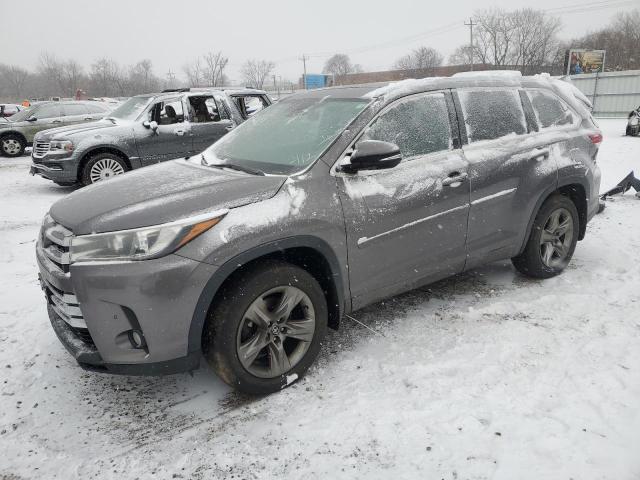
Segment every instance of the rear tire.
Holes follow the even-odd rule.
[[[550,278],[559,274],[564,270],[571,259],[577,243],[579,231],[579,218],[577,209],[571,199],[559,194],[554,194],[544,202],[535,218],[525,249],[520,255],[512,258],[512,263],[520,273],[535,278]]]
[[[12,133],[8,133],[10,134],[3,135],[0,140],[0,152],[3,156],[11,158],[18,157],[23,155],[26,147],[26,143],[20,135]]]
[[[124,174],[129,169],[124,159],[112,153],[99,153],[92,156],[85,165],[81,174],[81,183],[86,186],[96,182],[106,180],[114,176]]]
[[[299,267],[280,261],[268,261],[239,274],[219,292],[204,329],[202,343],[203,353],[212,369],[229,385],[243,392],[256,395],[271,393],[282,389],[302,377],[318,355],[327,328],[328,310],[322,289],[313,276]]]

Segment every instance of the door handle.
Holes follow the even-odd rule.
[[[447,177],[442,180],[442,186],[449,186],[454,188],[460,186],[464,180],[469,176],[466,172],[459,173],[461,172],[453,172]]]
[[[53,120],[52,123],[62,123],[62,121],[60,120]]]
[[[541,149],[537,149],[533,156],[530,157],[530,160],[544,160],[548,158],[550,154],[550,153],[549,149],[545,148]]]

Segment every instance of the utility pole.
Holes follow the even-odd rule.
[[[478,23],[474,23],[472,17],[469,18],[469,23],[464,23],[465,26],[469,26],[470,30],[470,70],[473,71],[473,57],[474,53],[473,32],[473,27]]]
[[[173,88],[173,87],[176,77],[175,73],[172,72],[170,68],[166,75],[167,77],[167,87],[169,88]]]
[[[307,88],[306,79],[306,73],[307,75],[306,68],[306,61],[308,57],[307,57],[304,53],[300,59],[303,63],[303,87],[306,91]]]

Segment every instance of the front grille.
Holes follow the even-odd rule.
[[[63,291],[55,286],[45,278],[42,278],[42,284],[48,303],[56,314],[67,323],[76,336],[84,342],[90,345],[94,344],[83,316],[80,304],[74,292]],[[71,240],[73,233],[47,216],[43,224],[40,237],[40,246],[48,259],[47,266],[51,269],[55,269],[69,277],[69,266],[70,262],[69,253]]]
[[[39,158],[40,158],[46,155],[50,148],[50,143],[48,142],[36,141],[33,147],[33,156]]]
[[[64,273],[69,273],[70,255],[70,245],[73,234],[72,232],[54,221],[49,216],[42,225],[41,236],[41,244],[43,251],[48,258],[58,269]]]

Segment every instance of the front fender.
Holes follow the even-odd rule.
[[[232,258],[219,267],[206,284],[198,300],[192,317],[188,340],[188,352],[190,353],[200,350],[202,333],[209,309],[217,292],[230,275],[243,265],[270,254],[279,253],[291,248],[305,247],[314,249],[324,257],[329,265],[338,298],[339,317],[346,309],[350,309],[350,305],[345,305],[345,300],[350,302],[350,297],[346,290],[347,286],[343,279],[342,270],[337,256],[333,249],[323,240],[317,237],[309,235],[302,235],[284,238],[260,245],[243,252]]]

